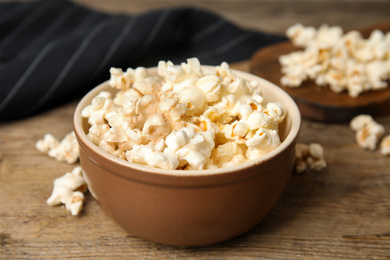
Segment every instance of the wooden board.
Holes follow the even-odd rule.
[[[329,87],[317,87],[313,81],[307,81],[303,83],[301,87],[295,88],[285,87],[281,86],[280,80],[282,76],[280,64],[278,60],[279,56],[287,54],[299,50],[289,42],[282,42],[277,44],[261,49],[254,54],[251,61],[251,72],[274,83],[284,89],[296,102],[301,112],[303,118],[328,123],[347,123],[355,116],[363,113],[378,116],[390,114],[390,87],[383,90],[366,92],[355,98],[349,96],[347,92],[337,93],[331,91]],[[366,38],[375,28],[386,32],[390,30],[390,21],[381,23],[358,30],[363,34]]]

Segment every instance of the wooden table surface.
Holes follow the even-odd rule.
[[[167,246],[142,240],[124,231],[104,215],[90,194],[86,195],[85,208],[80,216],[71,216],[63,207],[48,207],[45,200],[51,195],[53,180],[70,170],[75,166],[59,162],[35,150],[35,143],[48,132],[60,139],[72,130],[72,115],[76,105],[77,101],[24,120],[0,124],[0,150],[2,157],[0,164],[0,259],[29,258],[69,258],[73,259],[86,258],[122,259],[126,258],[145,259],[166,258],[205,259],[390,259],[390,157],[383,156],[377,151],[370,152],[362,149],[355,143],[354,134],[347,124],[324,124],[303,120],[300,143],[316,142],[323,145],[328,166],[324,171],[293,175],[282,198],[269,215],[257,226],[247,233],[231,240],[210,246],[192,248]],[[106,1],[78,0],[78,2],[102,11],[136,13],[160,7],[185,5],[199,7],[213,11],[244,27],[279,33],[284,33],[286,28],[297,22],[315,26],[325,23],[342,26],[346,30],[368,25],[387,19],[390,13],[390,2],[365,1],[361,2],[325,1],[275,1],[237,0],[177,1],[159,0],[126,1],[122,0]],[[386,134],[390,134],[390,116],[375,119],[386,128]],[[244,61],[232,67],[248,71],[249,61]]]

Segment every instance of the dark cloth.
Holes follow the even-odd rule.
[[[157,10],[135,15],[109,14],[89,9],[67,0],[41,0],[30,2],[0,2],[0,121],[16,119],[27,117],[79,97],[98,84],[108,79],[110,67],[128,68],[156,66],[159,60],[171,61],[176,64],[184,61],[188,58],[198,57],[202,65],[219,65],[222,61],[233,62],[249,58],[258,48],[284,40],[284,36],[270,34],[242,29],[214,13],[194,8],[173,8]]]

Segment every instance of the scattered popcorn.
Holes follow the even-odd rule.
[[[86,183],[82,174],[82,169],[79,165],[73,169],[73,170],[58,178],[54,180],[53,185],[53,190],[51,196],[48,198],[47,203],[50,206],[56,206],[62,204],[64,204],[67,210],[73,215],[78,215],[83,208],[84,195],[83,193],[87,191],[87,187]]]
[[[298,173],[301,173],[307,170],[308,168],[314,170],[319,171],[325,168],[326,168],[327,164],[324,158],[324,153],[323,148],[320,144],[314,143],[309,144],[309,145],[298,143],[296,146],[295,152],[296,158],[295,164],[295,168]]]
[[[388,87],[388,82],[390,75],[390,31],[386,35],[378,30],[374,30],[368,39],[364,39],[360,33],[356,31],[351,31],[344,34],[342,27],[323,25],[317,30],[312,27],[305,27],[299,23],[287,29],[286,34],[294,46],[304,49],[299,51],[293,52],[279,57],[282,73],[281,84],[290,87],[299,87],[305,80],[313,80],[319,86],[329,86],[331,90],[337,93],[345,91],[352,97],[356,97],[366,91],[383,89]]]
[[[384,137],[381,142],[380,146],[380,150],[381,154],[386,155],[390,155],[390,135],[389,135],[385,137]]]
[[[73,131],[68,134],[60,141],[51,134],[46,134],[43,139],[39,140],[36,144],[36,147],[40,152],[45,153],[59,161],[63,161],[68,163],[73,164],[77,162],[79,157],[78,146],[75,135]]]
[[[211,169],[219,167],[226,167],[258,158],[271,151],[280,144],[278,125],[284,120],[286,113],[284,106],[278,103],[265,103],[261,93],[260,83],[256,81],[249,82],[236,76],[225,61],[215,68],[214,72],[204,72],[198,59],[193,58],[180,65],[175,65],[171,62],[160,61],[157,68],[158,76],[150,76],[145,68],[127,69],[124,73],[121,69],[111,68],[110,86],[119,90],[113,97],[109,92],[100,92],[82,112],[82,116],[87,119],[90,126],[87,136],[98,146],[108,153],[131,162],[164,169]]]
[[[355,138],[359,146],[363,148],[371,151],[375,150],[379,141],[384,133],[384,127],[376,122],[375,123],[374,119],[369,115],[362,114],[355,117],[351,120],[350,125],[351,129],[355,131]]]

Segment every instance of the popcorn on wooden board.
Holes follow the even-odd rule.
[[[300,87],[305,80],[312,80],[319,86],[329,86],[331,90],[337,93],[345,91],[352,97],[356,97],[367,91],[384,89],[388,87],[388,82],[390,75],[390,32],[384,33],[378,30],[374,30],[371,34],[368,39],[364,39],[358,31],[351,31],[345,34],[340,26],[329,26],[325,24],[316,29],[310,26],[306,27],[300,24],[296,24],[287,29],[286,34],[295,47],[303,48],[301,50],[282,55],[279,58],[283,75],[281,79],[281,84],[290,87]]]

